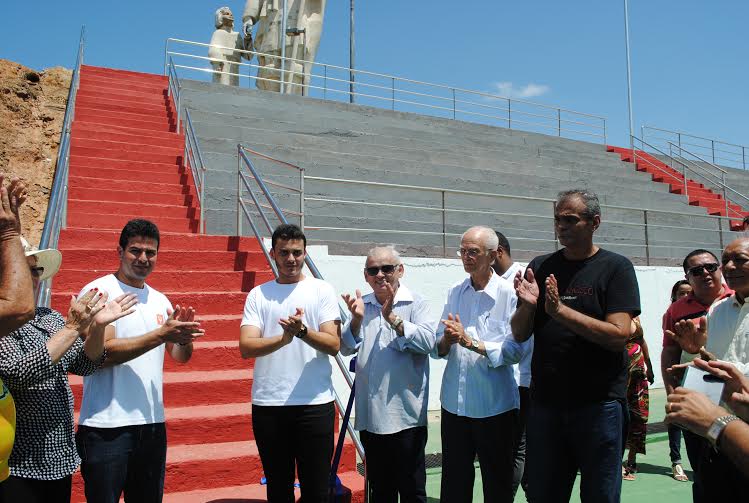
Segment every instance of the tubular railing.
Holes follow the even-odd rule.
[[[641,136],[644,140],[647,135],[649,143],[659,145],[663,150],[667,150],[668,143],[672,143],[678,146],[688,148],[701,157],[710,160],[710,164],[746,170],[749,166],[749,146],[735,144],[716,139],[703,137],[683,132],[643,125],[641,129]]]
[[[284,211],[279,206],[268,188],[266,183],[245,151],[255,152],[238,144],[237,151],[238,162],[237,167],[238,179],[237,202],[237,235],[242,236],[242,222],[246,216],[257,241],[276,277],[278,273],[275,263],[271,258],[265,246],[261,231],[254,222],[243,193],[245,189],[270,236],[274,228],[264,210],[269,208],[281,224],[289,223]],[[366,458],[363,446],[351,422],[348,423],[347,430],[354,443],[359,455],[366,468]],[[353,389],[353,379],[341,355],[337,353],[335,360],[349,388]],[[307,255],[305,262],[314,278],[324,279],[311,257]],[[253,179],[268,204],[262,204],[253,190],[251,182]],[[346,410],[346,406],[335,391],[335,401],[340,413]],[[348,317],[347,312],[341,307],[342,321]],[[281,162],[285,167],[297,168],[288,163]],[[244,172],[245,168],[250,171],[251,178]],[[273,159],[268,156],[262,156],[268,159]],[[300,214],[296,212],[290,212],[285,213]]]
[[[393,236],[403,235],[440,236],[442,257],[452,257],[447,241],[459,238],[460,234],[448,232],[448,216],[462,214],[475,215],[479,218],[486,217],[515,217],[548,220],[547,232],[550,237],[513,237],[528,242],[542,244],[558,248],[553,221],[555,199],[545,198],[411,185],[314,176],[307,175],[303,168],[244,147],[240,145],[238,149],[238,234],[242,234],[241,219],[247,218],[258,241],[262,244],[262,238],[241,196],[242,191],[247,191],[256,207],[276,210],[277,204],[262,204],[251,189],[250,179],[241,171],[242,162],[253,167],[249,169],[261,179],[256,167],[250,161],[247,152],[299,172],[300,183],[298,187],[267,181],[261,188],[266,199],[273,197],[266,187],[271,185],[285,189],[299,197],[301,209],[309,202],[338,204],[351,207],[362,206],[381,209],[394,208],[406,213],[410,211],[434,212],[440,215],[436,230],[404,230],[398,227],[382,228],[314,226],[304,225],[303,230],[379,234]],[[707,235],[716,235],[718,247],[722,249],[725,241],[723,234],[730,231],[730,223],[738,218],[713,215],[687,215],[702,220],[702,226],[668,225],[656,222],[660,219],[686,215],[682,212],[613,205],[600,205],[607,213],[617,211],[632,212],[641,217],[622,220],[607,219],[604,224],[638,228],[642,229],[641,243],[616,242],[619,247],[644,248],[646,265],[651,265],[653,252],[660,249],[692,250],[698,244],[706,248],[711,246],[710,242],[682,244],[675,243],[658,244],[653,241],[654,234],[658,229],[703,232]],[[435,205],[381,202],[328,197],[311,196],[304,194],[304,183],[312,181],[366,188],[373,192],[379,189],[398,189],[435,194]],[[498,203],[511,201],[539,203],[539,210],[535,212],[492,211],[449,207],[447,203],[448,196],[468,196],[472,198],[487,198]],[[260,216],[269,230],[273,227],[261,210]],[[286,212],[300,217],[302,212],[288,211]],[[693,168],[685,166],[684,171],[691,173]],[[513,248],[519,251],[539,251],[535,250],[524,250]],[[640,162],[648,160],[639,157]]]
[[[80,72],[84,57],[85,35],[85,25],[81,29],[76,61],[71,80],[63,122],[57,157],[55,174],[39,246],[40,249],[57,248],[61,229],[66,228],[70,144],[71,138],[71,127],[75,112],[75,105],[80,79]],[[44,307],[49,306],[51,297],[51,279],[41,282],[37,295],[37,306]]]
[[[313,96],[317,98],[348,101],[351,96],[357,97],[359,103],[401,111],[415,111],[447,118],[489,123],[505,127],[606,143],[606,121],[603,117],[563,108],[494,94],[345,67],[308,61],[251,51],[241,51],[234,48],[224,48],[241,53],[250,62],[254,56],[280,60],[282,64],[275,71],[284,76],[284,83],[293,93],[296,87],[302,87],[298,94]],[[236,73],[214,70],[209,64],[213,59],[207,56],[185,52],[197,48],[209,49],[210,44],[170,38],[165,43],[165,74],[171,58],[179,58],[180,62],[174,67],[201,75],[214,74],[230,75],[256,81],[279,82],[273,79],[257,76],[257,70],[261,65],[242,62],[234,63],[241,69]],[[309,80],[302,84],[293,81],[294,71],[285,69],[289,62],[299,62],[311,68]],[[171,50],[170,46],[179,45],[186,48],[181,51]],[[192,64],[182,64],[183,60]]]
[[[185,121],[182,120],[181,91],[181,85],[173,62],[170,57],[167,65],[168,85],[168,94],[172,99],[177,112],[176,124],[177,132],[184,130],[185,142],[183,161],[190,169],[195,186],[199,204],[199,233],[205,234],[205,215],[204,211],[205,199],[205,185],[206,169],[199,143],[191,119],[189,109],[184,106]]]

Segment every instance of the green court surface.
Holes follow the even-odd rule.
[[[691,502],[691,482],[677,482],[671,476],[671,466],[669,455],[667,432],[649,434],[646,447],[647,455],[637,455],[638,473],[635,481],[622,481],[622,502],[643,503],[653,502],[662,503]],[[664,416],[665,394],[663,389],[650,391],[650,423],[662,422]],[[428,502],[439,502],[441,472],[441,468],[427,468],[427,488]],[[426,450],[427,454],[440,452],[440,425],[438,415],[430,415],[429,432],[429,439]],[[474,485],[474,502],[483,502],[480,471],[476,463],[476,479]],[[692,474],[686,455],[686,451],[682,441],[681,452],[685,469],[691,481]],[[579,502],[579,475],[570,500],[570,502]],[[516,497],[515,502],[526,502],[521,488]]]

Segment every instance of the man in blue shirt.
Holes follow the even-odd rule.
[[[450,288],[437,335],[437,355],[448,360],[443,377],[441,393],[441,431],[443,454],[441,489],[441,502],[467,503],[473,499],[474,459],[478,455],[482,476],[484,501],[509,502],[513,500],[512,486],[514,461],[513,450],[519,400],[518,388],[513,373],[512,365],[519,362],[526,350],[525,344],[516,343],[510,332],[509,321],[517,303],[512,285],[493,271],[492,264],[496,259],[498,242],[495,232],[487,227],[472,227],[462,235],[459,254],[469,277]]]
[[[374,292],[364,296],[357,289],[355,296],[343,295],[352,316],[342,330],[341,353],[347,355],[358,353],[356,369],[355,428],[359,431],[366,454],[368,479],[373,500],[380,502],[397,502],[415,502],[426,503],[425,447],[427,438],[427,413],[429,370],[429,355],[435,344],[434,325],[426,300],[400,283],[405,269],[396,250],[391,247],[377,247],[369,251],[364,270],[364,278]]]

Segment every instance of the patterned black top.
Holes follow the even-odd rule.
[[[17,425],[15,443],[9,460],[10,472],[14,476],[43,480],[54,480],[63,478],[74,473],[81,461],[76,449],[74,438],[74,400],[67,376],[68,372],[80,375],[88,375],[99,369],[105,358],[104,354],[96,363],[89,360],[84,351],[82,338],[78,338],[57,364],[53,364],[45,343],[49,338],[64,327],[64,320],[60,313],[47,308],[37,307],[34,319],[5,337],[0,337],[0,376],[10,391],[15,401],[17,412]]]

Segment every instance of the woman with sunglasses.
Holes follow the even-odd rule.
[[[0,503],[53,503],[70,501],[72,473],[78,468],[80,461],[74,442],[73,396],[67,377],[68,372],[83,375],[91,374],[99,368],[105,360],[104,345],[104,328],[113,321],[129,314],[135,302],[134,296],[122,296],[108,303],[106,294],[91,290],[77,299],[72,297],[66,320],[60,313],[45,307],[36,307],[34,319],[0,340],[0,376],[15,399],[17,419],[16,439],[9,459],[10,477],[0,485]],[[36,294],[41,281],[48,279],[58,271],[61,261],[60,251],[52,249],[39,250],[21,238]]]

